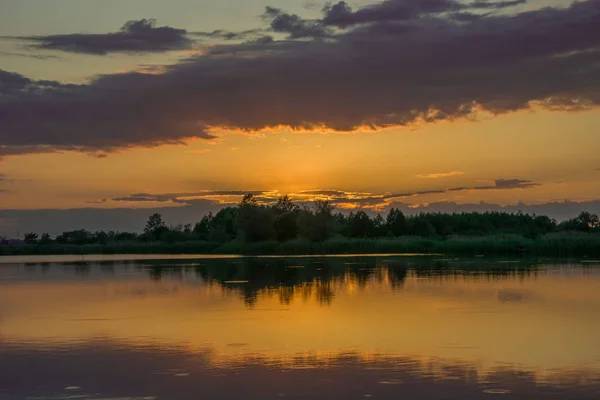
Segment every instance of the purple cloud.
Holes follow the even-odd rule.
[[[600,0],[573,3],[569,8],[547,8],[510,15],[489,16],[468,22],[428,15],[407,22],[381,21],[359,26],[326,39],[282,40],[262,40],[212,47],[205,53],[169,67],[161,74],[126,73],[100,76],[83,85],[69,85],[48,81],[36,81],[15,73],[0,71],[0,155],[73,150],[99,154],[135,146],[152,146],[183,143],[190,138],[214,138],[214,128],[252,131],[285,125],[297,129],[329,129],[338,131],[399,126],[469,117],[480,110],[500,114],[528,108],[534,103],[552,110],[579,110],[588,108],[600,102],[600,51],[594,50],[600,47]],[[433,1],[427,8],[446,3]]]

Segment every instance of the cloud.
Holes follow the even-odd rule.
[[[305,20],[294,14],[288,14],[279,9],[271,7],[266,7],[266,11],[263,15],[263,19],[270,21],[270,27],[272,31],[280,33],[288,33],[290,39],[311,38],[320,38],[328,36],[331,34],[323,25],[321,21]]]
[[[12,154],[74,150],[101,154],[135,146],[152,146],[183,143],[190,138],[211,139],[218,130],[254,131],[285,126],[300,130],[318,130],[349,131],[403,126],[474,117],[479,111],[497,115],[546,104],[552,98],[550,110],[580,110],[600,102],[600,52],[589,49],[600,49],[600,0],[575,2],[569,8],[547,8],[510,15],[493,15],[467,23],[429,15],[404,23],[390,21],[374,22],[341,32],[330,38],[256,41],[210,47],[202,54],[168,67],[160,74],[127,73],[98,76],[86,85],[63,85],[53,82],[32,80],[16,73],[0,72],[0,154]]]
[[[491,185],[466,187],[468,186],[436,189],[406,192],[379,194],[332,191],[317,191],[318,195],[325,196],[333,204],[341,205],[344,207],[359,207],[375,209],[384,209],[394,202],[400,199],[405,199],[436,194],[441,194],[466,191],[508,190],[529,189],[542,185],[528,180],[514,179],[498,179],[493,181]]]
[[[298,192],[299,195],[310,196],[343,196],[350,192],[348,192],[336,190],[322,190],[319,189],[315,190],[305,190]]]
[[[5,56],[21,57],[26,58],[32,58],[41,60],[58,59],[59,59],[59,57],[54,55],[48,55],[32,53],[12,52],[0,51],[0,55]]]
[[[39,49],[54,50],[59,50],[67,52],[100,55],[111,53],[143,53],[187,49],[192,45],[193,41],[188,38],[186,30],[173,28],[168,26],[157,27],[155,19],[140,19],[126,22],[118,32],[99,34],[71,34],[25,37],[19,38],[35,42],[34,47]]]
[[[498,2],[477,0],[471,3],[467,3],[456,0],[387,0],[380,3],[369,5],[353,11],[351,6],[345,1],[341,1],[334,5],[325,8],[325,15],[322,21],[327,25],[332,25],[344,28],[352,25],[388,21],[406,21],[429,15],[435,15],[450,12],[458,12],[462,10],[493,9],[499,9],[524,4],[528,0],[503,1]]]
[[[136,193],[128,196],[112,198],[111,201],[116,202],[146,202],[169,203],[188,204],[197,200],[203,200],[207,198],[214,198],[235,196],[240,198],[231,201],[230,203],[237,203],[244,194],[251,194],[255,196],[260,196],[269,193],[264,191],[253,191],[231,190],[221,190],[219,191],[205,191],[186,193],[158,194],[142,193]],[[107,202],[106,198],[103,202]]]
[[[494,188],[501,189],[519,189],[530,188],[535,187],[540,185],[529,180],[513,179],[499,179],[494,181]]]
[[[354,205],[359,207],[376,208],[384,207],[394,200],[444,193],[462,191],[529,189],[540,185],[527,180],[513,179],[498,179],[492,185],[482,186],[445,188],[399,193],[374,194],[374,193],[324,189],[304,190],[293,193],[287,193],[294,201],[305,203],[320,199],[328,200],[335,205]],[[284,194],[276,190],[269,191],[251,190],[218,190],[216,191],[203,191],[184,193],[156,194],[148,193],[135,193],[127,196],[104,199],[100,203],[169,203],[175,205],[189,205],[198,200],[212,200],[222,204],[237,204],[245,194],[253,194],[257,200],[263,203],[272,203]]]
[[[194,36],[213,39],[234,40],[242,40],[255,39],[260,37],[264,35],[265,29],[252,29],[239,32],[236,32],[224,30],[215,30],[211,32],[189,32],[189,36]]]
[[[452,172],[441,173],[421,174],[417,175],[418,178],[427,179],[434,179],[448,177],[462,175],[464,175],[464,172],[458,171],[450,171]]]

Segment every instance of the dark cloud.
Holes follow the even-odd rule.
[[[215,30],[211,32],[190,32],[189,35],[194,36],[205,38],[215,39],[230,40],[244,40],[255,39],[262,36],[266,30],[263,29],[252,29],[239,32],[235,32],[224,30]]]
[[[478,0],[471,3],[467,3],[456,0],[387,0],[380,3],[366,6],[354,11],[347,2],[341,1],[324,9],[325,14],[323,20],[324,24],[336,26],[343,28],[359,24],[389,21],[406,21],[416,19],[423,16],[454,12],[454,17],[472,19],[475,14],[461,14],[461,10],[498,9],[524,4],[528,0],[502,1],[498,2]]]
[[[452,192],[470,191],[491,190],[504,190],[527,189],[539,186],[541,185],[527,180],[511,179],[500,179],[495,181],[493,185],[466,187],[459,187],[399,193],[394,193],[382,195],[362,195],[349,192],[341,192],[331,191],[330,200],[333,204],[358,204],[363,207],[384,206],[393,200],[402,199],[435,194],[442,194]]]
[[[184,204],[188,204],[198,199],[201,199],[209,197],[232,196],[237,196],[241,197],[246,194],[250,194],[257,196],[265,194],[267,192],[261,191],[220,190],[222,191],[207,191],[187,193],[160,194],[140,193],[131,194],[129,196],[113,198],[112,201],[119,202],[170,202]]]
[[[449,17],[454,20],[458,21],[467,22],[472,22],[486,17],[490,15],[488,14],[480,14],[468,12],[456,12],[450,14]]]
[[[527,189],[535,187],[540,186],[540,184],[533,182],[529,180],[513,179],[498,179],[493,181],[493,185],[477,186],[473,188],[468,188],[464,190],[499,190],[522,189]],[[461,187],[456,189],[462,189]]]
[[[302,202],[311,201],[318,198],[326,198],[334,204],[353,203],[366,207],[380,205],[384,205],[391,200],[405,198],[435,194],[443,194],[448,192],[486,190],[502,190],[527,189],[540,185],[527,180],[513,179],[501,179],[494,181],[494,185],[469,187],[461,187],[446,189],[435,189],[402,193],[384,194],[378,195],[374,194],[336,190],[306,190],[290,194],[291,198]],[[258,201],[269,203],[277,200],[282,194],[277,191],[235,190],[214,190],[183,193],[151,194],[153,193],[136,193],[126,196],[91,202],[89,204],[104,204],[108,202],[131,203],[143,203],[147,202],[164,203],[172,203],[184,205],[192,204],[198,200],[203,201],[208,198],[229,197],[237,197],[226,201],[221,200],[222,203],[235,204],[246,194],[253,194]]]
[[[495,184],[495,188],[500,189],[511,189],[530,188],[535,187],[540,185],[529,180],[513,179],[499,179],[494,181]]]
[[[471,3],[468,3],[463,7],[473,9],[498,9],[510,7],[525,4],[528,0],[499,1],[482,0],[477,0]]]
[[[1,51],[0,56],[11,56],[16,57],[31,58],[40,60],[59,59],[59,57],[54,55],[47,55],[34,53],[12,52]]]
[[[168,68],[161,74],[130,73],[100,76],[87,85],[61,85],[54,82],[34,81],[14,73],[0,72],[0,153],[20,154],[28,152],[78,150],[100,154],[133,146],[153,146],[168,143],[181,143],[190,137],[211,138],[211,128],[251,131],[269,127],[288,126],[298,129],[328,129],[345,131],[368,127],[377,128],[470,117],[481,109],[495,115],[528,108],[533,102],[552,110],[582,110],[600,102],[600,0],[587,0],[563,9],[548,8],[511,15],[490,16],[466,23],[444,18],[424,17],[409,23],[407,31],[403,24],[384,22],[361,26],[326,40],[270,40],[212,47],[205,53]]]
[[[298,15],[286,13],[280,9],[270,7],[266,7],[266,10],[262,17],[270,22],[270,27],[272,31],[280,33],[288,33],[290,39],[313,38],[322,38],[330,35],[330,32],[326,29],[321,21],[309,20],[305,20],[298,16]]]
[[[73,34],[27,37],[21,38],[35,42],[34,47],[41,49],[58,50],[75,53],[81,53],[99,55],[104,55],[110,53],[136,53],[159,52],[186,49],[194,42],[188,38],[186,30],[173,28],[168,26],[157,27],[155,19],[142,19],[126,22],[118,32],[101,34]]]
[[[344,196],[348,193],[347,192],[335,190],[306,190],[299,192],[299,194],[309,196]]]

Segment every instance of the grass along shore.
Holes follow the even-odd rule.
[[[517,235],[457,236],[441,239],[405,236],[394,238],[365,239],[333,238],[323,242],[312,242],[301,239],[279,243],[274,241],[251,243],[246,243],[236,240],[224,244],[205,241],[192,241],[175,243],[131,241],[102,244],[72,245],[63,244],[33,245],[0,245],[0,255],[54,255],[77,254],[229,254],[252,255],[296,255],[349,254],[410,253],[464,255],[535,255],[553,257],[600,257],[600,233],[563,232],[548,234],[532,239]]]

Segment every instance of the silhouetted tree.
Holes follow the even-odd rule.
[[[274,216],[270,208],[258,204],[253,195],[247,194],[243,199],[238,208],[237,225],[241,236],[244,241],[251,242],[265,241],[275,239],[275,232],[273,228]]]
[[[193,230],[193,234],[200,240],[208,240],[210,232],[211,227],[213,223],[214,217],[211,211],[208,215],[203,216],[200,222],[196,223]]]
[[[294,239],[297,237],[299,231],[298,220],[298,211],[295,210],[280,214],[276,218],[274,222],[274,228],[277,240],[281,242]]]
[[[401,210],[394,208],[392,208],[389,212],[386,219],[386,223],[388,231],[391,232],[392,236],[400,236],[408,234],[408,227],[407,220]]]
[[[370,218],[365,212],[361,210],[355,213],[351,212],[348,218],[347,231],[347,235],[350,237],[359,237],[363,238],[375,236],[376,226],[375,221]]]
[[[333,208],[329,201],[317,200],[314,204],[314,210],[306,209],[306,208],[300,212],[299,217],[300,232],[305,237],[312,241],[324,241],[332,237],[334,230],[334,217],[332,213]]]
[[[153,213],[149,218],[144,229],[145,234],[146,233],[150,233],[154,232],[159,229],[166,227],[165,223],[162,218],[161,214],[157,213]]]
[[[435,227],[430,223],[425,215],[418,215],[412,222],[410,232],[412,235],[426,237],[431,237],[436,235]]]
[[[25,233],[24,238],[24,242],[28,244],[34,244],[38,243],[38,235],[35,233],[31,232],[29,233]]]
[[[81,230],[70,231],[64,232],[56,237],[56,242],[63,244],[70,244],[81,245],[93,243],[93,234],[85,230],[81,229]]]
[[[597,215],[586,212],[581,212],[576,218],[569,220],[564,223],[564,228],[567,230],[589,231],[599,227],[600,225],[599,219]]]
[[[238,229],[237,224],[238,207],[226,207],[219,211],[210,222],[209,235],[209,240],[216,242],[226,242],[236,237]]]
[[[43,233],[40,240],[39,244],[42,245],[47,245],[52,243],[52,240],[49,234],[47,233]]]
[[[298,205],[294,204],[292,200],[288,195],[285,195],[281,197],[280,196],[276,204],[271,207],[276,215],[280,215],[294,211],[298,210]]]
[[[96,231],[93,236],[92,240],[94,243],[105,244],[107,243],[109,239],[109,235],[106,233],[102,231]]]
[[[162,218],[161,214],[157,213],[153,213],[149,218],[144,229],[145,236],[153,240],[160,240],[162,235],[168,230],[165,223]]]

